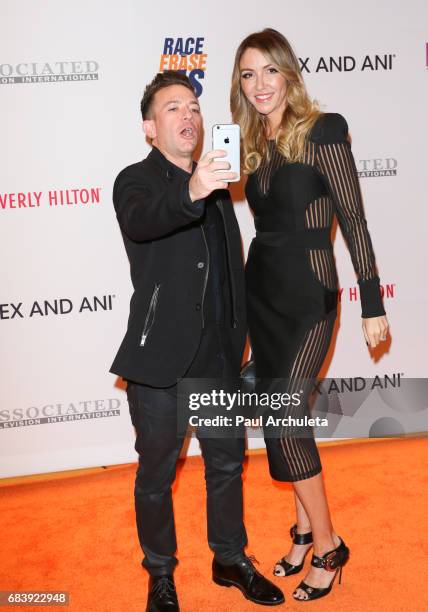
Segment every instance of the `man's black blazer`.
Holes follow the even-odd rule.
[[[185,374],[198,348],[203,326],[204,299],[210,263],[208,248],[201,220],[207,201],[191,202],[188,189],[190,174],[168,161],[154,146],[147,158],[124,169],[116,179],[113,192],[113,201],[129,261],[134,292],[131,299],[127,331],[110,370],[125,379],[157,387],[170,386]],[[211,194],[222,215],[225,231],[228,260],[232,309],[232,320],[227,322],[229,326],[238,369],[241,361],[246,335],[244,272],[240,232],[228,190],[217,190]]]

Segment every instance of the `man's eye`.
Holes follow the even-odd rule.
[[[168,109],[169,111],[173,111],[177,110],[178,107],[172,107]]]
[[[192,112],[199,114],[200,114],[200,109],[196,107],[192,109]]]

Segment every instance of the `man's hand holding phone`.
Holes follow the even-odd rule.
[[[214,158],[226,157],[228,153],[224,150],[213,150],[204,155],[200,160],[189,182],[189,194],[192,202],[205,198],[213,191],[217,189],[228,189],[228,181],[235,180],[239,175],[234,172],[227,172],[230,168],[230,163],[226,161],[214,161]]]

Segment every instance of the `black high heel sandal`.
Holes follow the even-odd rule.
[[[290,564],[284,557],[276,563],[273,573],[276,576],[283,577],[292,575],[297,573],[301,571],[303,567],[306,556],[310,549],[308,549],[305,553],[301,564],[297,565]],[[295,523],[290,529],[290,536],[294,544],[303,545],[312,543],[312,532],[308,532],[304,534],[297,534],[297,526]]]
[[[338,547],[328,552],[321,557],[314,555],[312,557],[311,565],[315,567],[322,568],[328,571],[334,572],[334,576],[329,586],[324,588],[320,588],[312,587],[303,581],[298,586],[296,589],[302,589],[308,596],[304,598],[295,597],[296,590],[293,595],[293,598],[298,601],[307,601],[317,599],[327,595],[332,589],[337,573],[339,573],[339,584],[341,583],[342,571],[344,564],[348,561],[350,552],[344,541],[340,538],[341,542]]]

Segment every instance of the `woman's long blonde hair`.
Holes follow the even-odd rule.
[[[241,87],[241,80],[240,61],[245,51],[250,48],[257,49],[267,56],[286,80],[286,106],[278,132],[275,139],[279,152],[292,162],[303,161],[306,142],[308,134],[321,113],[317,103],[311,100],[305,86],[301,72],[298,60],[290,44],[284,36],[276,30],[268,28],[260,32],[251,34],[242,41],[236,53],[232,77],[232,82],[230,100],[233,122],[240,124],[243,153],[243,165],[244,173],[250,174],[256,171],[263,159],[268,157],[267,134],[267,119],[255,109],[245,96]]]

